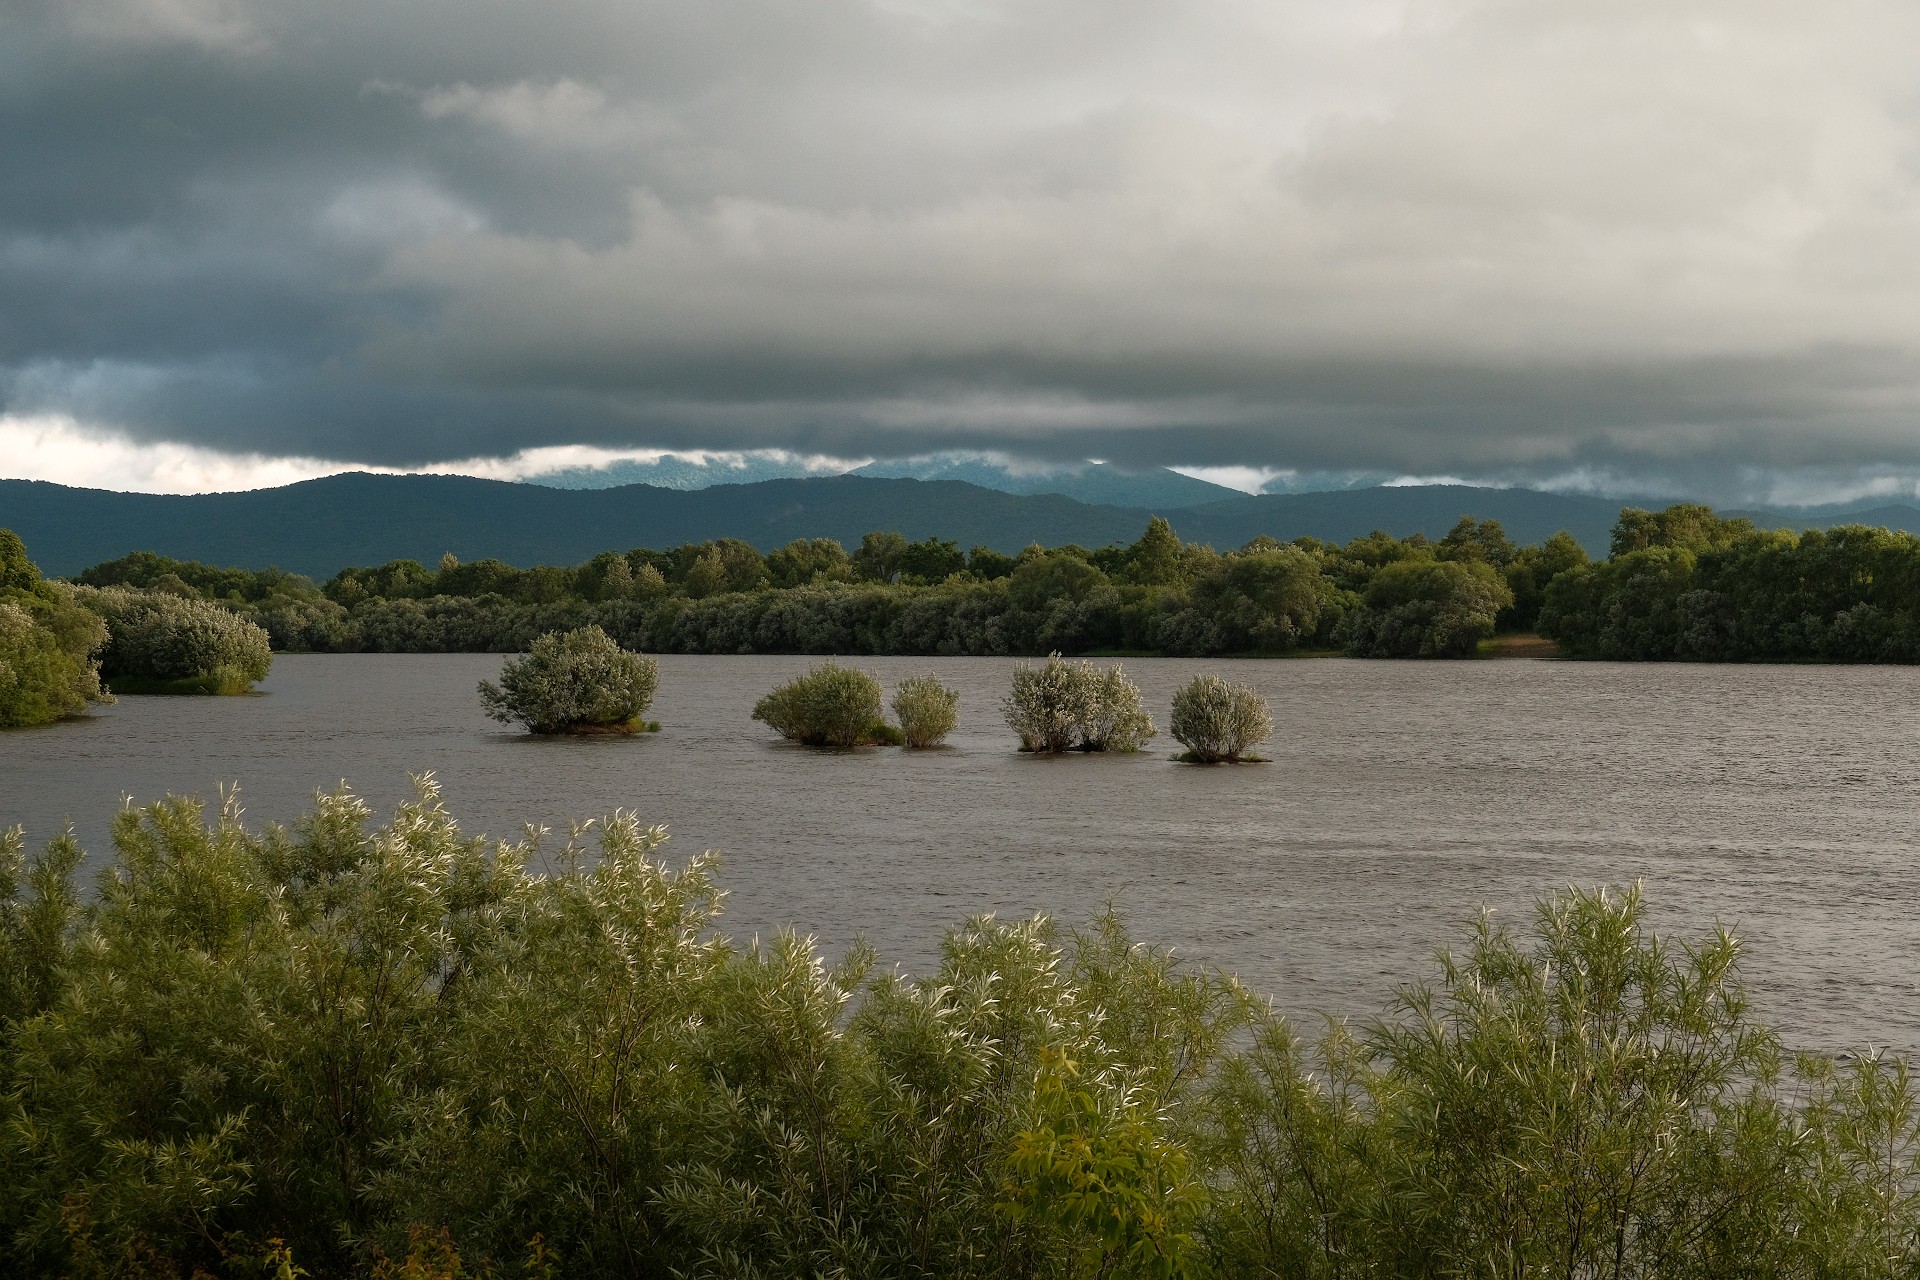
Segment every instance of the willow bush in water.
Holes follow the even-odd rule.
[[[1482,924],[1382,1021],[1357,1032],[1338,1020],[1311,1046],[1231,981],[1135,943],[1111,916],[1075,933],[1043,919],[971,922],[949,933],[933,971],[912,980],[859,949],[832,964],[797,937],[740,948],[715,931],[720,896],[706,855],[675,869],[659,860],[664,833],[625,813],[578,827],[558,849],[465,837],[426,783],[384,826],[341,791],[289,828],[246,829],[231,795],[213,815],[189,799],[121,812],[96,894],[75,889],[82,851],[64,836],[29,862],[16,831],[0,844],[0,1272],[24,1275],[384,1275],[1130,1277],[1549,1275],[1587,1277],[1894,1276],[1920,1266],[1920,1104],[1905,1064],[1885,1057],[1791,1062],[1746,1005],[1734,940],[1717,933],[1679,949],[1645,932],[1638,893],[1567,893],[1543,903],[1528,934]]]
[[[482,680],[478,688],[487,716],[503,723],[521,722],[534,734],[629,733],[658,728],[643,719],[657,688],[657,666],[652,658],[627,651],[595,625],[563,633],[549,633],[534,640],[526,657],[505,662],[498,687]]]
[[[1181,758],[1192,763],[1232,763],[1246,759],[1251,748],[1269,740],[1273,731],[1271,716],[1264,700],[1248,686],[1231,683],[1216,675],[1199,674],[1174,695],[1171,725],[1171,735],[1189,749]]]
[[[907,678],[897,687],[890,703],[906,746],[916,748],[925,748],[940,744],[957,724],[958,691],[942,684],[933,674]]]
[[[1020,738],[1022,750],[1052,755],[1071,750],[1131,752],[1139,750],[1157,731],[1142,705],[1140,693],[1118,664],[1102,668],[1085,661],[1065,661],[1056,653],[1038,667],[1025,663],[1016,669],[1002,708],[1007,722]]]
[[[812,667],[808,673],[785,683],[758,700],[751,717],[765,723],[789,740],[812,746],[849,747],[902,741],[900,733],[884,722],[881,706],[882,686],[872,675],[829,661]]]

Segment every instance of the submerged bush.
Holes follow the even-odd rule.
[[[1140,691],[1125,675],[1118,664],[1100,669],[1083,660],[1068,662],[1055,653],[1039,668],[1024,663],[1014,671],[1011,689],[1002,706],[1008,724],[1020,736],[1022,751],[1056,754],[1070,750],[1135,752],[1157,732],[1141,703]]]
[[[1920,1266],[1920,1093],[1905,1062],[1884,1055],[1788,1061],[1739,983],[1739,945],[1721,931],[1679,946],[1650,934],[1638,891],[1556,894],[1523,933],[1485,921],[1364,1033],[1338,1018],[1315,1045],[1232,981],[1135,942],[1112,915],[1077,933],[1046,920],[973,920],[949,933],[930,972],[912,979],[860,948],[833,964],[795,935],[738,947],[715,932],[721,896],[705,854],[674,870],[658,860],[665,833],[624,812],[579,828],[562,850],[468,838],[428,783],[383,826],[343,790],[289,828],[245,829],[232,797],[214,814],[179,798],[119,814],[97,894],[74,884],[85,854],[64,836],[29,863],[17,830],[0,836],[0,1272],[18,1275],[609,1275],[1134,1278],[1538,1276],[1644,1278],[1905,1276]]]
[[[1245,758],[1249,749],[1272,738],[1273,724],[1265,701],[1247,685],[1233,684],[1214,674],[1198,675],[1174,695],[1171,725],[1172,736],[1188,748],[1187,758],[1198,763],[1237,762]]]
[[[119,587],[97,588],[76,588],[80,602],[104,618],[110,638],[102,658],[101,676],[118,692],[244,694],[268,674],[272,658],[268,632],[221,604],[169,591]]]
[[[867,673],[842,667],[830,660],[779,687],[758,700],[751,718],[764,722],[788,739],[812,746],[846,747],[900,741],[899,733],[884,722],[881,707],[882,690],[879,681]]]
[[[643,717],[653,698],[657,683],[657,666],[653,659],[624,649],[597,626],[545,634],[533,642],[526,657],[505,662],[498,687],[483,680],[478,687],[486,715],[503,723],[521,722],[535,734],[633,732],[649,728]]]
[[[930,674],[908,678],[898,686],[891,700],[891,705],[905,743],[909,747],[922,748],[937,745],[952,731],[957,722],[958,693]]]

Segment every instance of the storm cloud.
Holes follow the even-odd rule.
[[[209,0],[15,0],[0,31],[0,413],[146,447],[407,468],[542,448],[782,449],[852,458],[955,448],[1198,467],[1387,472],[1790,501],[1914,487],[1920,453],[1920,11],[1907,2],[1749,0],[783,0],[335,3]]]

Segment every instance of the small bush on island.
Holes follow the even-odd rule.
[[[1083,660],[1068,662],[1055,653],[1039,667],[1024,663],[1014,671],[1011,690],[1002,705],[1007,723],[1020,737],[1022,751],[1053,755],[1072,750],[1091,752],[1111,751],[1125,753],[1137,751],[1157,732],[1141,701],[1140,692],[1118,665],[1101,668]]]
[[[1262,758],[1248,754],[1250,748],[1270,740],[1274,726],[1265,701],[1248,686],[1231,683],[1214,674],[1196,675],[1189,683],[1175,694],[1170,728],[1173,737],[1189,749],[1178,759],[1190,763],[1236,763]]]
[[[881,684],[872,675],[827,661],[761,697],[751,717],[769,725],[787,739],[810,746],[847,748],[863,745],[899,745],[903,735],[883,720]]]
[[[890,703],[906,747],[925,748],[940,744],[956,725],[959,694],[931,675],[923,675],[904,680],[896,690]]]
[[[101,676],[116,693],[243,695],[268,674],[272,658],[269,635],[263,628],[221,604],[163,589],[76,587],[78,601],[104,618],[110,638],[102,656]]]
[[[102,687],[94,655],[107,643],[107,631],[99,617],[75,603],[71,589],[43,579],[17,535],[0,528],[0,729],[44,724],[83,713],[89,705],[113,701]]]
[[[643,720],[657,687],[657,666],[652,658],[624,649],[596,625],[571,631],[549,633],[534,640],[526,657],[505,662],[498,687],[483,680],[478,688],[486,715],[503,723],[521,722],[534,734],[599,734],[656,731],[659,726]]]

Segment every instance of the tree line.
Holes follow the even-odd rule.
[[[232,795],[213,814],[188,798],[120,811],[96,893],[75,885],[84,854],[67,835],[29,859],[17,830],[0,837],[0,1271],[68,1277],[982,1277],[1659,1277],[1896,1277],[1920,1268],[1920,1099],[1906,1062],[1885,1054],[1795,1058],[1752,1012],[1739,975],[1740,944],[1721,930],[1676,943],[1648,931],[1638,890],[1567,892],[1541,902],[1529,929],[1481,922],[1372,1021],[1331,1020],[1308,1036],[1228,976],[1137,942],[1111,913],[1080,930],[1045,919],[967,921],[947,935],[933,970],[911,978],[858,947],[836,961],[791,934],[741,946],[718,931],[720,891],[709,855],[674,868],[658,857],[664,834],[623,813],[573,829],[564,848],[468,838],[424,779],[417,797],[381,826],[343,789],[288,828],[247,829]]]
[[[1756,529],[1748,519],[1720,517],[1705,505],[1678,505],[1658,513],[1628,509],[1615,526],[1608,560],[1572,568],[1550,583],[1538,621],[1541,633],[1557,640],[1570,657],[1626,660],[1873,662],[1920,662],[1920,541],[1913,534],[1853,524],[1803,532]]]
[[[764,556],[739,539],[602,554],[578,566],[519,569],[491,559],[462,564],[449,554],[433,569],[411,560],[345,570],[319,587],[292,574],[215,568],[141,552],[83,571],[80,583],[193,594],[250,613],[281,649],[324,651],[522,651],[540,634],[596,625],[630,649],[654,652],[999,655],[1124,651],[1187,656],[1333,651],[1380,657],[1463,657],[1497,630],[1531,630],[1550,579],[1587,558],[1564,532],[1538,547],[1515,547],[1497,521],[1463,519],[1445,538],[1371,536],[1342,545],[1304,537],[1285,544],[1265,537],[1226,553],[1181,540],[1166,520],[1156,517],[1133,545],[1030,547],[1015,557],[939,539],[909,542],[897,533],[870,532],[851,553],[832,539],[803,539]]]

